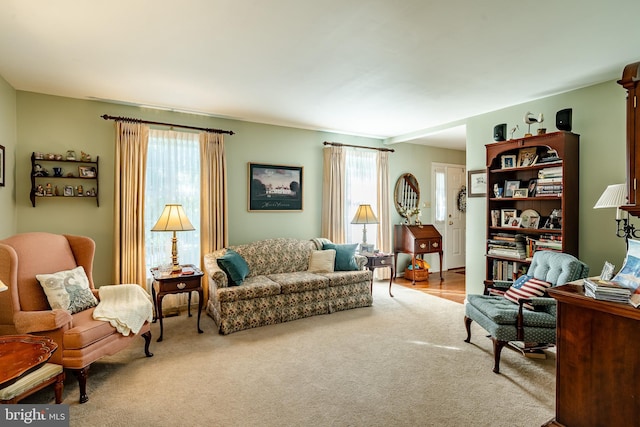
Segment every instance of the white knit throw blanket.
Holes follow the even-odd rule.
[[[127,336],[132,332],[137,335],[145,321],[153,321],[153,306],[149,295],[141,286],[134,284],[123,284],[121,285],[116,285],[100,286],[99,291],[100,301],[93,314],[93,318],[97,320],[107,321],[123,335]]]

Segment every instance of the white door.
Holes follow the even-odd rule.
[[[443,248],[444,254],[443,269],[446,270],[465,266],[465,253],[466,225],[465,214],[458,209],[458,197],[461,189],[466,182],[465,171],[464,167],[459,165],[433,164],[432,179],[433,187],[433,224],[443,236]]]

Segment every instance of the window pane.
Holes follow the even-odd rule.
[[[200,255],[199,221],[200,217],[200,168],[199,135],[194,133],[157,130],[151,129],[150,133],[147,163],[145,205],[146,263],[148,275],[150,268],[171,262],[171,232],[151,232],[150,230],[156,223],[166,204],[171,203],[181,204],[195,231],[177,232],[178,248],[178,263],[183,264],[192,264],[199,265]]]
[[[345,168],[346,177],[345,200],[345,224],[347,224],[346,239],[346,243],[358,243],[362,242],[363,234],[363,224],[351,224],[360,204],[370,204],[374,212],[377,213],[377,152],[369,150],[346,149]],[[377,237],[377,224],[371,224],[366,226],[366,239],[368,244],[376,245]]]

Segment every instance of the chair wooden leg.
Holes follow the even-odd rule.
[[[88,396],[86,392],[86,386],[88,374],[89,366],[85,367],[81,369],[74,369],[72,370],[75,376],[77,377],[80,391],[80,395],[79,402],[81,404],[88,402]]]
[[[61,374],[57,376],[56,381],[54,385],[55,400],[56,404],[58,404],[62,403],[62,397],[64,385],[65,375],[63,371]]]
[[[492,338],[494,351],[494,365],[493,372],[495,373],[499,373],[499,369],[501,352],[503,348],[507,343],[506,341],[501,341],[494,338]]]
[[[470,343],[471,334],[471,330],[470,328],[472,321],[472,319],[466,316],[465,315],[464,320],[467,333],[467,337],[465,340],[465,342]]]
[[[152,357],[153,355],[154,354],[149,351],[149,348],[151,340],[151,332],[149,331],[142,334],[142,336],[145,341],[145,353],[147,357]]]

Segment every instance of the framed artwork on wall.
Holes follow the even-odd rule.
[[[5,147],[1,145],[0,146],[0,186],[5,186]]]
[[[479,170],[472,170],[468,171],[468,197],[485,197],[487,193],[487,173],[485,169]]]
[[[302,211],[303,207],[303,168],[300,166],[288,166],[248,163],[249,171],[248,182],[249,182],[248,195],[248,211]]]

